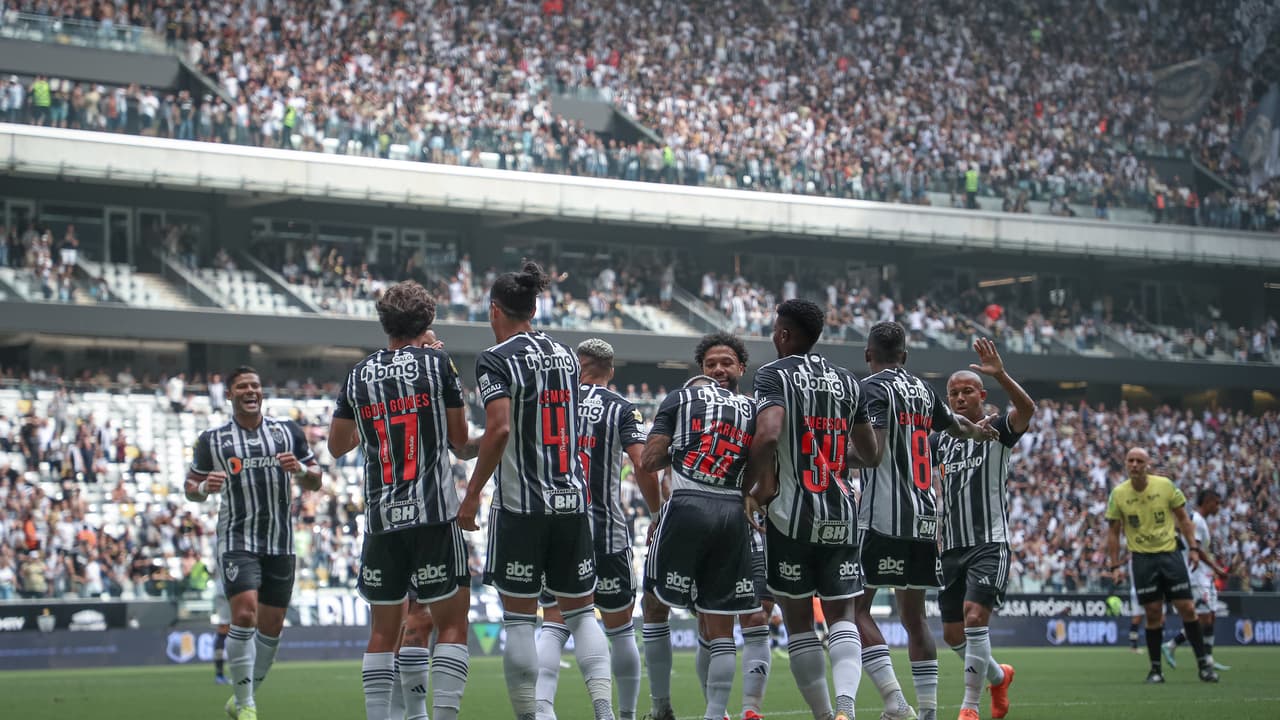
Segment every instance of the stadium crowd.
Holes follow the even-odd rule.
[[[128,413],[94,415],[92,394],[109,387],[136,411],[138,399],[162,416],[187,415],[197,428],[215,424],[225,417],[220,377],[135,380],[126,368],[113,380],[104,372],[64,383],[53,375],[6,376],[0,387],[0,599],[19,597],[177,596],[204,591],[213,544],[213,505],[198,507],[182,500],[179,487],[185,468],[165,468],[156,450],[166,438],[144,436]],[[1257,417],[1239,411],[1108,408],[1040,399],[1037,417],[1013,454],[1010,491],[1014,554],[1010,592],[1103,591],[1113,586],[1105,571],[1103,510],[1110,487],[1122,478],[1124,451],[1131,445],[1150,446],[1157,471],[1169,474],[1190,498],[1209,487],[1223,496],[1221,513],[1208,519],[1219,558],[1231,571],[1224,588],[1248,591],[1275,591],[1280,565],[1280,416],[1272,411]],[[360,486],[361,460],[351,455],[334,464],[324,443],[335,387],[293,381],[266,390],[269,412],[293,417],[302,425],[327,474],[322,491],[298,493],[293,509],[300,587],[351,587],[355,581],[363,526]],[[623,483],[635,536],[643,539],[648,518],[637,489],[630,480]],[[666,388],[624,384],[623,388],[650,419]],[[479,572],[484,532],[472,538],[472,568]],[[469,474],[468,464],[456,460],[452,472],[461,490]],[[482,412],[473,390],[467,393],[472,419]],[[176,439],[188,448],[192,437]]]
[[[767,3],[547,2],[479,3],[425,0],[317,4],[288,0],[234,4],[143,1],[94,3],[5,0],[7,22],[20,22],[18,12],[96,21],[110,28],[125,18],[161,34],[216,83],[220,92],[197,95],[58,80],[9,78],[0,115],[15,121],[263,146],[332,151],[464,165],[491,164],[503,168],[912,203],[930,203],[929,193],[944,193],[955,206],[976,207],[978,195],[1000,197],[1007,212],[1027,212],[1030,200],[1049,201],[1055,214],[1106,217],[1115,205],[1149,208],[1155,221],[1272,231],[1280,227],[1280,185],[1272,181],[1250,193],[1241,160],[1231,149],[1251,106],[1251,76],[1229,61],[1205,113],[1195,123],[1169,123],[1152,106],[1153,70],[1225,49],[1239,31],[1235,0],[1071,5],[1064,0],[957,2],[950,0],[882,0],[858,6],[832,0],[805,0],[783,10]],[[551,97],[559,92],[605,100],[652,131],[653,137],[632,144],[604,138],[555,113]],[[1140,156],[1192,156],[1233,183],[1202,198],[1182,177],[1162,177]]]

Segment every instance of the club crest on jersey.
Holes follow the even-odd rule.
[[[228,582],[235,582],[239,573],[239,566],[228,562],[225,566],[223,574],[225,578]]]
[[[414,356],[407,354],[395,354],[387,364],[369,363],[360,368],[360,378],[363,382],[372,383],[395,379],[412,381],[419,377],[420,369],[418,361]]]

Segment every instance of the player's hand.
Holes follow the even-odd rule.
[[[282,468],[287,472],[293,474],[297,474],[303,471],[304,467],[292,453],[288,452],[283,452],[276,455]]]
[[[227,477],[226,473],[221,471],[212,471],[206,475],[202,483],[205,487],[205,495],[211,495],[221,493],[225,485]]]
[[[763,513],[762,507],[758,500],[753,496],[749,494],[744,498],[744,510],[749,523],[758,532],[764,533],[765,529],[758,520],[758,516]]]
[[[475,531],[479,530],[477,519],[479,508],[479,497],[467,496],[461,502],[458,513],[458,523],[460,528],[465,531]]]
[[[998,416],[997,414],[992,414],[986,416],[975,424],[981,431],[977,439],[981,440],[992,441],[999,439],[999,431],[991,425]]]
[[[974,343],[973,348],[979,357],[980,363],[968,365],[975,372],[994,377],[1004,372],[1003,361],[997,350],[994,342],[988,338],[978,338]]]

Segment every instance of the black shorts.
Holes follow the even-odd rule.
[[[760,608],[752,575],[749,527],[740,496],[711,494],[677,489],[663,511],[645,566],[645,588],[665,604],[711,614],[738,614],[754,612]]]
[[[987,543],[971,547],[954,548],[943,553],[941,557],[944,585],[938,596],[941,618],[944,623],[964,622],[964,602],[973,602],[990,610],[1000,607],[1006,591],[1010,561],[1008,545],[1004,543]]]
[[[636,588],[632,566],[633,552],[628,548],[622,552],[611,554],[596,553],[596,572],[595,607],[604,612],[618,612],[626,609],[635,602]],[[556,605],[556,597],[544,587],[539,599],[540,607],[550,607]]]
[[[456,594],[459,588],[469,586],[468,550],[456,520],[448,523],[412,527],[385,533],[366,534],[362,550],[358,592],[368,603],[376,605],[390,605],[402,603],[413,589],[417,601],[424,603],[438,602]]]
[[[223,585],[228,600],[245,591],[257,591],[259,604],[282,608],[288,608],[294,585],[295,555],[261,555],[245,551],[227,551],[221,557]]]
[[[936,541],[888,537],[871,530],[860,530],[861,561],[866,586],[874,588],[883,587],[889,588],[936,589],[942,586],[941,562]]]
[[[1185,560],[1180,552],[1175,550],[1161,553],[1131,553],[1130,572],[1139,605],[1144,605],[1156,601],[1192,600],[1192,596],[1189,572]]]
[[[864,587],[858,547],[849,545],[828,545],[814,544],[790,538],[769,522],[767,526],[768,570],[768,590],[777,596],[801,600],[816,595],[823,600],[835,600],[852,598],[863,594]]]
[[[586,514],[562,515],[524,515],[495,509],[491,514],[484,582],[493,586],[502,593],[513,597],[538,598],[544,587],[554,595],[568,597],[583,597],[594,593],[596,584],[595,556],[589,518]]]

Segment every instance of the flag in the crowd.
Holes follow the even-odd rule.
[[[1238,143],[1237,152],[1249,168],[1251,188],[1255,190],[1271,178],[1280,176],[1280,84],[1272,84],[1268,91],[1251,114]]]
[[[1223,69],[1223,64],[1219,55],[1209,55],[1204,57],[1159,69],[1153,73],[1154,84],[1153,93],[1156,109],[1161,118],[1175,124],[1194,122],[1203,114],[1213,96]]]

